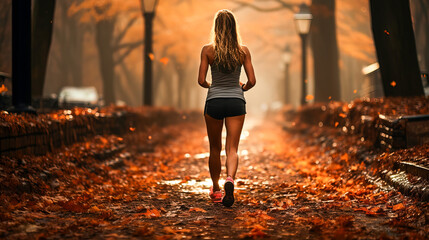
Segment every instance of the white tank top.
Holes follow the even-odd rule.
[[[208,91],[206,101],[216,98],[237,98],[241,99],[245,101],[244,95],[239,83],[242,65],[238,66],[233,72],[229,73],[224,73],[219,70],[219,66],[215,64],[211,64],[212,83]]]

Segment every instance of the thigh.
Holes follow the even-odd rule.
[[[229,117],[225,118],[225,122],[227,133],[226,145],[230,148],[238,149],[238,146],[242,129],[245,117],[245,115],[238,115],[240,116]]]
[[[211,148],[215,147],[221,150],[222,145],[221,141],[222,139],[221,134],[222,136],[223,120],[224,119],[219,120],[214,118],[207,114],[205,114],[205,119],[209,141],[210,147]]]

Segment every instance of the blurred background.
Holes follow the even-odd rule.
[[[279,107],[285,104],[296,106],[300,105],[301,89],[301,41],[296,29],[294,17],[302,3],[308,4],[314,16],[308,40],[307,102],[336,100],[349,101],[359,97],[381,97],[382,92],[371,28],[371,20],[368,0],[307,1],[297,0],[281,1],[270,0],[158,0],[153,25],[153,50],[149,57],[153,62],[153,105],[158,106],[170,106],[182,109],[202,109],[207,92],[197,84],[197,77],[201,47],[209,42],[214,14],[221,9],[229,9],[235,12],[243,42],[250,49],[257,79],[257,86],[245,94],[249,113]],[[54,1],[52,23],[51,42],[41,96],[56,98],[65,94],[60,92],[65,86],[69,89],[85,87],[85,91],[96,92],[106,105],[113,104],[136,106],[142,105],[143,94],[144,38],[145,23],[141,0],[85,0],[33,1],[33,9],[39,6],[43,14],[52,15],[44,5]],[[429,72],[429,2],[424,0],[410,0],[418,60],[421,72]],[[11,75],[12,42],[11,31],[11,0],[2,0],[0,4],[0,72]],[[322,67],[315,75],[314,61],[332,63],[328,66]],[[317,21],[317,15],[329,15],[332,22]],[[6,82],[0,91],[4,95],[10,94],[11,88]],[[315,78],[326,86],[315,91]],[[318,51],[325,49],[335,49],[328,54]],[[244,70],[241,79],[246,81]],[[326,37],[321,42],[320,34]]]

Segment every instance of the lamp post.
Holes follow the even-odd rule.
[[[285,49],[284,49],[282,57],[285,64],[285,103],[288,104],[290,103],[290,86],[289,69],[289,65],[291,61],[292,55],[291,50],[289,45],[286,45]]]
[[[302,86],[301,105],[304,105],[306,102],[306,47],[306,42],[307,36],[309,32],[312,18],[312,14],[311,14],[308,6],[304,3],[300,5],[300,11],[294,15],[296,26],[297,31],[301,38],[302,46]]]
[[[153,106],[152,87],[152,70],[153,52],[152,45],[153,25],[153,21],[155,14],[155,10],[159,0],[141,0],[141,9],[144,19],[145,26],[144,41],[144,67],[143,100],[143,105]]]

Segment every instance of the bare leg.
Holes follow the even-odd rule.
[[[218,181],[219,181],[221,170],[221,162],[220,155],[222,147],[221,139],[223,123],[223,120],[219,120],[211,117],[205,113],[205,118],[210,147],[209,168],[210,173],[213,183],[213,191],[219,191],[220,189]]]
[[[227,132],[226,143],[225,149],[227,158],[226,163],[227,172],[227,176],[231,176],[234,180],[237,171],[238,163],[238,153],[237,153],[242,129],[245,117],[245,115],[238,116],[230,117],[225,118],[225,123]]]

